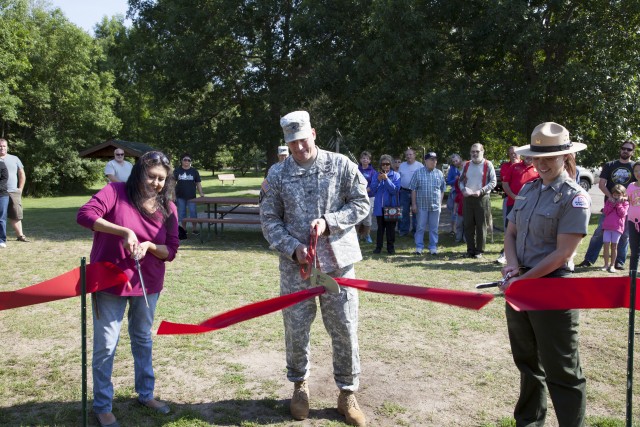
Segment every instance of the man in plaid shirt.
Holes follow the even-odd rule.
[[[437,156],[435,152],[427,152],[425,156],[425,168],[422,168],[415,172],[409,186],[411,190],[412,204],[412,211],[417,215],[417,229],[414,236],[416,247],[414,254],[420,256],[424,248],[424,234],[428,224],[429,236],[429,251],[431,255],[437,254],[438,230],[441,207],[446,186],[444,175],[439,169],[436,169],[437,161]]]

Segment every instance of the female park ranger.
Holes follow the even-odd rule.
[[[590,198],[574,180],[576,167],[574,153],[586,148],[585,144],[570,141],[568,130],[556,123],[546,122],[536,127],[531,136],[531,144],[519,148],[515,151],[522,156],[533,156],[540,178],[525,185],[517,196],[514,207],[508,217],[509,222],[505,235],[505,252],[507,264],[502,270],[504,277],[510,278],[500,287],[504,291],[517,280],[546,277],[564,277],[571,274],[569,264],[582,238],[586,235],[590,214]],[[517,311],[507,304],[506,315],[510,343],[514,361],[521,374],[520,393],[514,412],[517,426],[543,426],[547,410],[546,383],[561,427],[580,426],[584,424],[586,395],[585,390],[586,381],[583,376],[579,358],[578,341],[579,311],[575,310]]]

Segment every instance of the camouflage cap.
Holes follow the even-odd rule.
[[[295,111],[288,114],[281,118],[280,123],[284,133],[284,139],[286,143],[297,140],[307,138],[312,136],[312,129],[311,127],[309,113],[305,111]]]

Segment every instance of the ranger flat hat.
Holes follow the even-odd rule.
[[[280,119],[280,124],[283,130],[285,143],[287,143],[301,139],[305,139],[312,136],[312,129],[311,127],[309,113],[305,111],[296,111],[289,113]]]
[[[531,135],[531,144],[514,149],[516,153],[522,156],[543,157],[557,156],[559,155],[581,151],[587,148],[586,144],[571,141],[569,135],[569,131],[561,125],[553,122],[546,122],[537,126],[533,131]]]

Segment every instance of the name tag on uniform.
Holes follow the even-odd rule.
[[[558,203],[561,199],[563,195],[562,193],[557,193],[554,198],[554,203]]]
[[[526,197],[518,195],[516,195],[515,200],[526,200]]]

